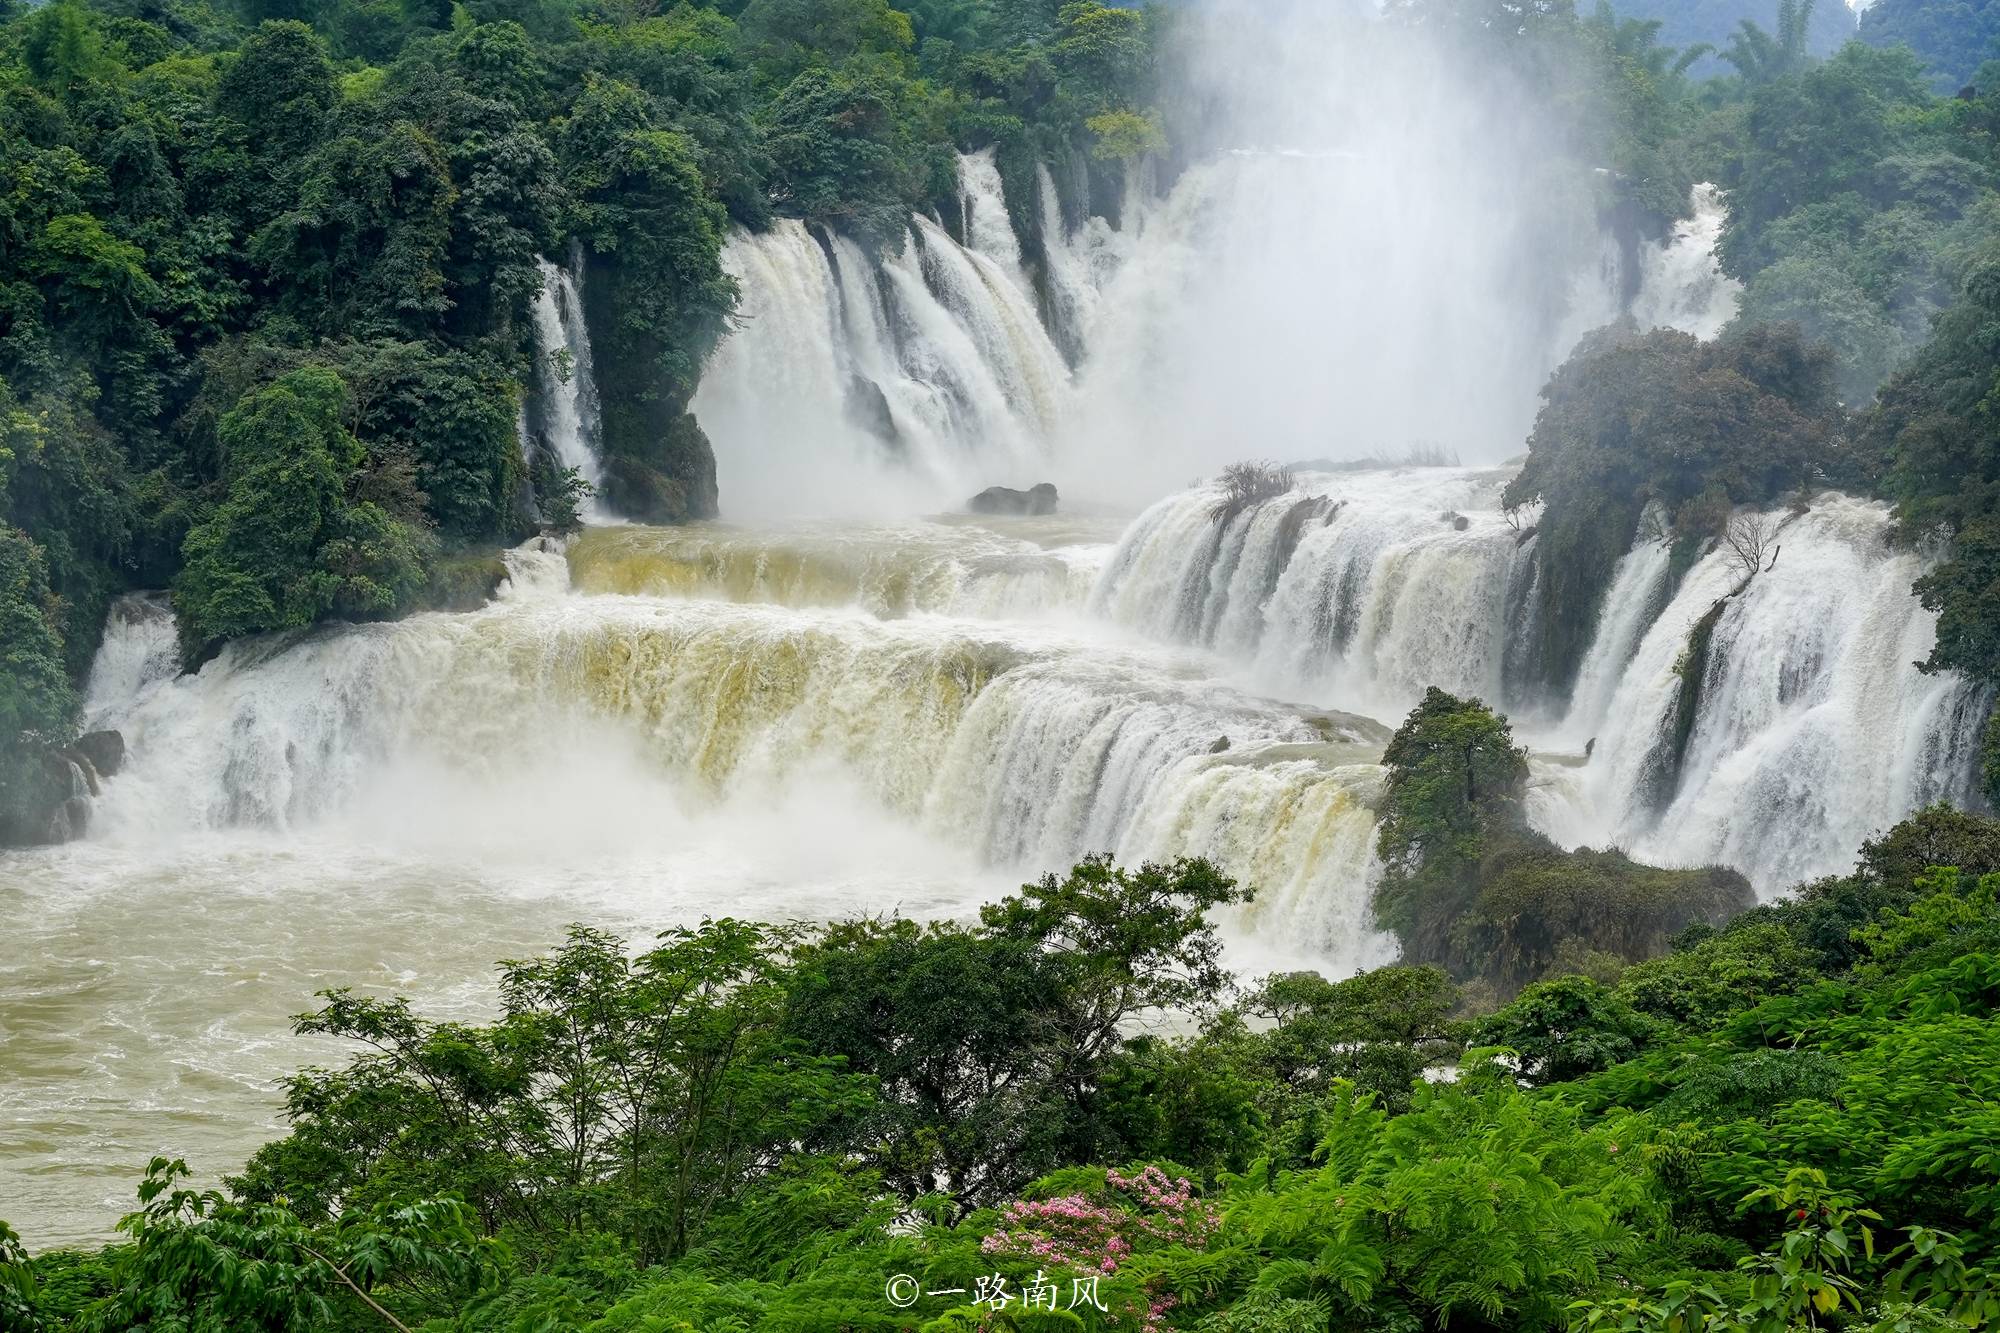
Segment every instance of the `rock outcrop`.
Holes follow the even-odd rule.
[[[75,742],[72,748],[88,761],[98,777],[105,778],[116,776],[122,768],[127,752],[125,739],[119,731],[107,729],[86,733]]]
[[[967,504],[968,511],[977,514],[1034,515],[1047,515],[1057,513],[1058,495],[1056,487],[1049,483],[1041,483],[1025,491],[999,486],[990,487],[970,499]]]

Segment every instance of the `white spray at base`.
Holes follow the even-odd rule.
[[[1103,850],[1128,861],[1203,854],[1262,886],[1262,900],[1240,924],[1291,952],[1347,970],[1388,956],[1366,916],[1374,824],[1368,806],[1379,727],[1238,695],[1171,654],[1135,653],[1060,629],[932,617],[884,621],[860,612],[577,594],[548,577],[550,552],[521,552],[511,590],[483,611],[236,643],[199,673],[142,697],[122,719],[135,759],[101,806],[100,837],[120,845],[246,828],[304,829],[376,809],[377,794],[421,773],[430,797],[421,817],[396,801],[383,819],[451,821],[458,790],[503,772],[531,775],[547,764],[639,784],[664,808],[688,812],[768,801],[836,773],[885,814],[991,863],[1033,873]],[[399,835],[363,821],[352,831],[381,846]]]

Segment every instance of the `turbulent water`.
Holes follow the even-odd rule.
[[[1157,503],[1134,523],[1107,564],[1093,601],[1107,617],[1162,640],[1207,646],[1244,665],[1245,679],[1270,692],[1396,717],[1432,684],[1516,711],[1529,743],[1547,756],[1531,804],[1538,823],[1566,845],[1618,845],[1659,864],[1734,864],[1766,893],[1847,867],[1859,842],[1929,800],[1966,797],[1984,696],[1956,677],[1917,670],[1935,638],[1935,619],[1910,595],[1920,558],[1890,545],[1885,507],[1832,493],[1815,498],[1805,515],[1765,514],[1776,557],[1751,578],[1727,547],[1710,552],[1674,583],[1663,545],[1644,539],[1620,564],[1578,683],[1562,716],[1547,717],[1529,683],[1509,678],[1509,640],[1526,629],[1532,544],[1496,504],[1506,472],[1409,468],[1377,473],[1307,474],[1297,490],[1215,522],[1216,489],[1195,490]],[[1678,775],[1669,759],[1691,630],[1720,601],[1695,719]]]
[[[1834,495],[1783,521],[1778,561],[1749,580],[1721,553],[1676,576],[1663,546],[1642,541],[1622,562],[1573,698],[1553,712],[1509,675],[1532,572],[1532,543],[1497,507],[1504,467],[1304,471],[1294,492],[1218,517],[1216,489],[1187,483],[1201,457],[1380,453],[1475,425],[1503,436],[1570,334],[1560,327],[1482,359],[1501,328],[1458,323],[1450,285],[1479,272],[1492,237],[1432,249],[1428,269],[1392,244],[1422,209],[1374,160],[1260,150],[1225,156],[1161,193],[1133,192],[1119,222],[1066,223],[1049,172],[1037,172],[1038,236],[1016,233],[993,158],[963,159],[960,235],[925,217],[881,254],[793,221],[727,244],[743,307],[693,406],[716,445],[727,525],[604,526],[509,553],[510,580],[484,610],[242,641],[191,676],[176,676],[172,613],[154,596],[119,601],[86,691],[89,723],[123,730],[132,758],[103,788],[86,841],[0,858],[0,1204],[39,1245],[101,1236],[153,1152],[183,1154],[212,1178],[276,1129],[275,1079],[333,1051],[289,1038],[286,1020],[326,985],[406,990],[439,1014],[478,1015],[489,1003],[492,960],[547,946],[577,918],[642,931],[711,914],[817,920],[860,911],[955,915],[1084,854],[1210,856],[1259,892],[1223,923],[1237,964],[1349,971],[1393,956],[1369,915],[1379,750],[1395,720],[1432,683],[1507,706],[1536,753],[1532,817],[1561,842],[1622,845],[1659,862],[1731,862],[1767,892],[1843,865],[1860,839],[1925,800],[1962,791],[1984,698],[1954,679],[1916,673],[1935,626],[1908,594],[1918,558],[1888,546],[1880,507]],[[524,442],[595,478],[596,404],[579,290],[570,269],[548,264],[536,313],[539,366]],[[1734,298],[1712,262],[1713,193],[1614,301],[1641,319],[1711,333]],[[1407,393],[1411,349],[1366,320],[1322,338],[1309,316],[1443,277],[1442,295],[1417,302],[1422,347],[1465,366],[1458,396]],[[995,482],[1022,484],[1062,481],[1062,516],[912,518]],[[1688,633],[1723,598],[1683,764],[1666,762]],[[1116,474],[1155,501],[1142,510],[1078,504],[1069,485]],[[1295,288],[1297,325],[1242,348],[1253,308]],[[1303,258],[1242,249],[1259,213]]]

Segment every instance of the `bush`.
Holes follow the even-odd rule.
[[[1217,482],[1223,494],[1209,508],[1210,518],[1219,525],[1227,524],[1243,511],[1290,492],[1297,482],[1291,469],[1266,462],[1240,462],[1226,467]]]

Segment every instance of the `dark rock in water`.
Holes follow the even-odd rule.
[[[844,414],[850,423],[882,443],[891,451],[900,456],[903,452],[903,442],[898,432],[885,394],[877,382],[857,374],[849,377],[844,400]]]
[[[1057,513],[1058,495],[1056,488],[1051,483],[1041,483],[1025,491],[998,486],[990,487],[968,501],[967,507],[970,512],[981,514],[1046,515]]]
[[[89,761],[76,752],[51,749],[23,758],[23,762],[0,768],[0,846],[31,846],[63,843],[81,836],[88,822],[94,775],[88,769]]]
[[[1463,515],[1454,516],[1453,527],[1455,531],[1464,531],[1468,529],[1470,525],[1470,519]]]
[[[1211,746],[1208,751],[1209,754],[1217,754],[1229,751],[1231,744],[1230,739],[1225,735],[1218,738]]]
[[[647,442],[645,449],[628,454],[607,454],[600,497],[614,513],[645,523],[674,524],[717,517],[718,497],[713,448],[693,416],[683,413],[672,421],[663,433]]]
[[[99,777],[114,777],[121,771],[127,752],[125,741],[121,733],[115,730],[102,730],[87,733],[78,739],[72,748],[87,760]]]
[[[494,597],[508,576],[505,560],[499,550],[469,552],[440,558],[432,562],[427,584],[414,603],[417,609],[453,612],[466,612],[481,609]]]

